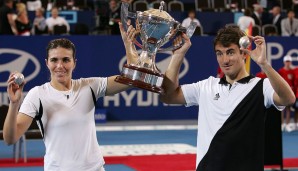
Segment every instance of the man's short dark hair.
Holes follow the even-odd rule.
[[[225,27],[220,29],[217,33],[216,37],[215,37],[213,42],[214,44],[214,49],[217,44],[220,44],[226,47],[230,46],[231,44],[235,44],[239,46],[240,48],[239,42],[240,38],[244,36],[245,36],[245,34],[238,26],[230,25],[229,26],[225,26]]]
[[[295,11],[293,9],[289,8],[288,10],[287,8],[287,14],[289,14],[291,12],[295,13]]]

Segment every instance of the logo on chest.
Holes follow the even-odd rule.
[[[216,93],[213,99],[214,100],[218,100],[220,97],[219,93]]]

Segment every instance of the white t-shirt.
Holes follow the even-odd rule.
[[[72,87],[70,91],[58,91],[51,86],[49,82],[31,89],[26,96],[22,104],[19,112],[23,113],[31,117],[35,117],[38,113],[42,104],[43,113],[41,119],[42,125],[38,122],[41,131],[43,125],[43,134],[46,151],[44,159],[44,171],[72,171],[76,170],[93,171],[98,171],[104,164],[104,160],[97,141],[94,117],[95,108],[91,88],[92,88],[96,99],[105,95],[107,84],[107,78],[94,77],[92,78],[83,78],[76,80],[72,80]]]
[[[241,16],[241,18],[240,16],[237,24],[240,28],[242,31],[246,31],[246,30],[249,26],[251,22],[253,27],[255,24],[255,22],[253,18],[248,16]]]
[[[198,19],[196,19],[196,18],[192,20],[192,19],[188,17],[189,18],[184,19],[182,23],[182,26],[188,28],[190,24],[192,21],[198,24],[197,25],[197,26],[201,26],[201,25]]]
[[[197,153],[196,166],[198,165],[207,152],[209,148],[211,142],[217,131],[222,127],[225,122],[229,117],[237,106],[247,95],[254,87],[260,79],[256,77],[251,79],[246,83],[242,83],[236,82],[232,85],[226,85],[220,84],[220,78],[209,77],[208,79],[191,84],[182,85],[182,89],[184,97],[186,101],[186,106],[199,106],[198,123],[197,148]],[[264,105],[267,108],[274,104],[273,99],[273,95],[274,91],[268,79],[265,79],[263,83]],[[285,107],[276,107],[281,110]]]
[[[51,17],[46,19],[46,25],[47,25],[49,30],[53,31],[54,24],[55,25],[65,25],[67,28],[67,32],[71,31],[70,30],[70,28],[69,24],[65,19],[65,18],[57,16],[59,17],[55,18]]]

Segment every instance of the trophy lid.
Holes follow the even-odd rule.
[[[149,15],[158,17],[162,18],[166,20],[174,20],[167,12],[159,9],[151,9],[143,12],[144,15],[148,15],[149,17]]]

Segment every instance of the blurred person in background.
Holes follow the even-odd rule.
[[[261,26],[263,25],[263,18],[262,20],[264,10],[262,6],[258,4],[254,4],[253,7],[254,11],[253,12],[252,17],[255,21],[255,24]]]
[[[283,18],[281,14],[281,10],[280,6],[274,6],[270,12],[272,15],[271,24],[273,24],[277,27],[278,33],[278,35],[281,35],[281,22]]]
[[[40,8],[36,9],[35,13],[35,17],[33,22],[33,26],[31,31],[33,35],[37,35],[46,34],[48,33],[48,28],[46,24],[46,20],[44,16],[44,8]]]
[[[119,23],[121,19],[120,16],[121,18],[121,9],[120,5],[117,0],[110,0],[109,3],[109,21],[110,33],[113,35],[120,35],[119,26],[118,22]]]
[[[293,69],[294,77],[294,92],[296,96],[296,101],[293,106],[295,110],[294,116],[294,120],[295,126],[294,126],[297,131],[298,129],[298,68],[297,66]]]
[[[32,26],[29,20],[26,5],[23,3],[18,3],[16,4],[17,18],[15,19],[15,23],[17,31],[17,35],[24,36],[30,36],[31,34],[31,30]]]
[[[292,60],[291,56],[285,56],[283,59],[284,66],[278,70],[278,72],[282,78],[286,81],[291,88],[294,93],[294,73],[292,67]],[[294,130],[292,126],[290,125],[291,113],[291,106],[286,106],[286,107],[282,112],[282,130],[284,130],[288,132],[290,132]],[[284,123],[284,118],[286,118],[285,122]]]
[[[281,24],[281,28],[282,36],[298,36],[298,19],[295,18],[295,14],[293,10],[291,9],[290,8],[287,12],[287,18],[282,19]]]
[[[246,31],[250,25],[251,23],[253,27],[254,25],[255,27],[255,21],[252,17],[252,12],[250,8],[246,8],[243,14],[244,14],[243,16],[239,17],[237,24],[242,31]]]
[[[190,10],[188,13],[188,17],[183,20],[182,22],[182,26],[186,28],[188,28],[188,26],[189,26],[191,22],[193,22],[197,23],[197,26],[201,26],[201,25],[200,21],[196,18],[196,11],[194,10]]]
[[[217,68],[217,73],[216,77],[218,78],[222,78],[224,75],[224,74],[220,67]]]
[[[3,5],[0,9],[0,35],[13,35],[17,34],[17,32],[14,19],[15,21],[16,16],[13,9],[13,0],[4,0],[4,4]]]
[[[267,78],[267,76],[263,70],[259,71],[261,72],[256,73],[256,77],[263,78]]]
[[[53,29],[55,25],[62,26],[62,25],[66,26],[66,30],[68,34],[70,30],[70,28],[69,23],[66,21],[64,17],[60,17],[59,15],[59,11],[57,7],[53,7],[51,10],[51,17],[47,18],[46,20],[46,24],[48,28],[49,34],[54,34]]]

